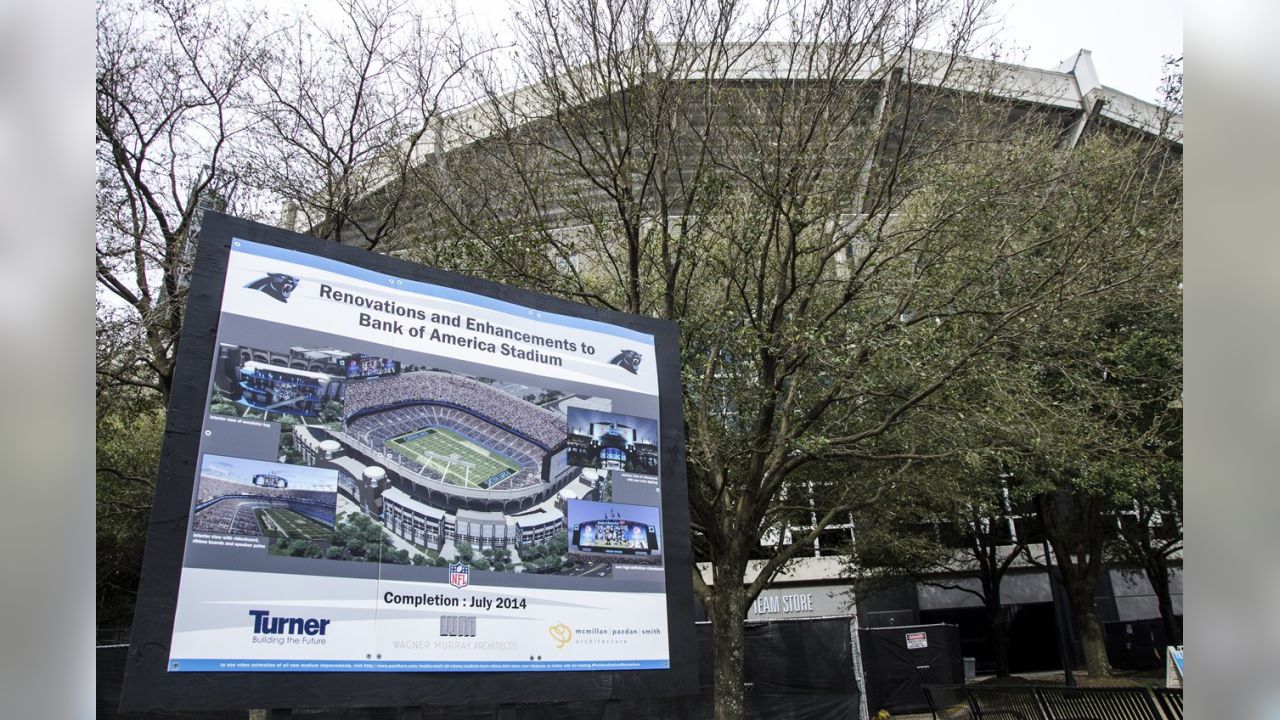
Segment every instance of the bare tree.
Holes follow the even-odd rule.
[[[263,54],[251,22],[194,0],[142,0],[99,4],[97,23],[97,189],[96,246],[98,282],[116,308],[123,304],[127,312],[99,315],[99,322],[121,322],[119,352],[100,353],[98,370],[100,382],[147,387],[167,402],[182,320],[185,280],[202,203],[219,204],[234,191],[234,143],[249,122],[241,111],[245,85]]]
[[[433,117],[453,107],[453,82],[467,62],[453,16],[427,17],[397,0],[345,0],[338,5],[343,15],[337,22],[305,15],[273,33],[269,60],[254,71],[264,99],[256,107],[253,135],[256,148],[255,180],[264,191],[284,200],[286,210],[285,224],[319,237],[384,251],[384,242],[412,220],[406,199],[409,178],[434,139],[428,133]]]
[[[112,351],[98,354],[101,381],[151,388],[167,403],[182,318],[186,282],[201,214],[207,207],[256,218],[286,202],[298,225],[323,237],[375,247],[404,226],[405,178],[423,153],[429,118],[447,107],[451,81],[465,62],[449,18],[425,18],[396,3],[344,3],[345,19],[336,25],[303,16],[287,27],[267,13],[247,15],[214,0],[122,0],[99,3],[97,70],[97,278],[108,299],[98,322],[116,324],[117,330],[99,334],[118,343]]]
[[[163,426],[182,326],[187,283],[203,210],[211,208],[257,219],[291,199],[302,223],[328,238],[384,248],[384,240],[405,226],[400,203],[409,166],[422,149],[428,118],[445,106],[449,82],[462,63],[449,36],[451,18],[423,18],[397,4],[346,3],[346,22],[328,30],[305,17],[286,27],[278,17],[213,0],[105,0],[97,5],[97,167],[96,266],[99,289],[97,320],[97,405],[100,436],[98,459],[100,576],[99,609],[110,623],[128,617],[141,559],[140,529],[145,526],[156,463],[155,435]],[[365,197],[360,213],[351,214],[351,199]]]

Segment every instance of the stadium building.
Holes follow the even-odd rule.
[[[334,435],[346,447],[380,463],[406,484],[408,494],[436,507],[511,514],[533,508],[559,491],[572,477],[567,467],[552,468],[552,456],[564,451],[566,432],[563,417],[472,379],[443,372],[424,371],[352,385],[347,390],[342,431]]]
[[[954,66],[980,80],[952,82],[945,90],[957,99],[985,98],[1013,124],[1032,121],[1057,133],[1061,150],[1069,153],[1091,134],[1139,135],[1161,137],[1175,163],[1181,160],[1182,119],[1159,106],[1103,85],[1088,50],[1080,50],[1052,70],[960,57]],[[854,602],[848,559],[839,555],[857,530],[851,521],[830,526],[816,539],[810,556],[793,561],[750,610],[749,620],[857,614],[863,626],[897,626],[946,621],[960,625],[965,655],[977,658],[980,671],[991,667],[990,648],[986,647],[981,609],[967,586],[973,581],[945,575],[926,581],[902,583]],[[1028,518],[1015,513],[999,520],[1010,522],[1007,548],[1020,541],[1033,548],[1004,581],[1005,605],[1013,612],[1011,666],[1014,671],[1057,668],[1054,590],[1048,574],[1033,562],[1044,558],[1041,533]],[[401,453],[388,463],[409,487],[403,497],[470,511],[510,513],[524,509],[566,487],[545,474],[537,484],[524,460],[543,448],[530,428],[498,428],[520,470],[486,488],[458,487]],[[1160,645],[1155,594],[1143,575],[1121,568],[1105,570],[1095,597],[1114,663],[1136,647],[1148,648]],[[427,133],[436,139],[421,152],[420,161],[446,171],[451,158],[465,164],[481,161],[488,138],[516,131],[492,121],[493,108],[474,107],[443,118]],[[942,92],[939,73],[920,71],[907,78],[900,70],[887,73],[873,63],[861,81],[866,93],[848,95],[865,105],[866,123],[880,123],[886,107],[895,103],[902,114],[913,113],[912,103],[934,102]],[[733,89],[746,103],[763,102],[771,85],[799,82],[792,68],[748,57],[740,62],[750,66]],[[383,458],[393,434],[371,430],[361,420],[370,415],[391,422],[390,409],[380,408],[347,414],[356,445],[374,457]],[[544,223],[558,229],[570,247],[579,222],[565,206],[541,208]],[[914,152],[891,133],[865,160],[864,181],[884,159]],[[683,211],[681,187],[686,169],[670,168],[661,201],[677,220]],[[547,259],[570,273],[591,275],[593,259],[574,254]],[[580,193],[566,192],[576,207],[588,207],[593,196],[603,209],[611,200],[579,178]],[[569,442],[582,452],[604,454],[607,443],[572,437]],[[420,257],[410,241],[383,243],[393,253],[413,260]],[[765,543],[778,543],[809,531],[802,523],[782,529]],[[497,102],[513,108],[537,102],[519,91]],[[1181,615],[1181,573],[1176,567],[1171,582],[1176,614]],[[944,103],[929,110],[940,125],[956,119]],[[425,224],[411,230],[429,240],[437,230]],[[871,200],[855,197],[852,217]],[[363,241],[354,232],[342,240],[358,246]],[[710,565],[701,563],[702,577],[711,582]],[[468,532],[479,523],[484,538],[483,520],[467,521]],[[691,108],[686,115],[701,119],[703,109]],[[850,193],[865,189],[865,182],[853,182]],[[456,416],[456,422],[473,423],[480,420]],[[499,182],[503,168],[497,167],[492,182]],[[848,258],[856,256],[856,242],[849,247]],[[916,52],[926,62],[936,54]],[[510,208],[511,215],[527,212],[524,208]],[[447,414],[442,409],[411,411]]]

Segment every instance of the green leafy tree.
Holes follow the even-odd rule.
[[[1122,308],[1122,315],[1129,315],[1127,322],[1116,322],[1115,339],[1102,359],[1108,367],[1108,383],[1118,386],[1126,403],[1118,422],[1130,434],[1138,436],[1139,447],[1134,462],[1123,470],[1126,481],[1115,501],[1119,510],[1111,554],[1120,563],[1142,570],[1155,592],[1167,643],[1176,645],[1182,642],[1181,627],[1174,613],[1170,584],[1173,569],[1183,550],[1182,397],[1182,329],[1181,292],[1165,294],[1132,313]]]
[[[1174,611],[1170,584],[1175,560],[1180,558],[1183,547],[1183,506],[1181,488],[1181,462],[1164,464],[1157,463],[1148,477],[1142,478],[1131,492],[1134,511],[1132,515],[1118,514],[1118,525],[1113,553],[1118,561],[1141,570],[1151,585],[1156,596],[1165,638],[1169,645],[1182,645],[1182,627]]]
[[[327,424],[337,423],[341,421],[342,417],[342,410],[343,406],[341,402],[331,400],[323,403],[319,413],[319,418],[322,423]]]
[[[346,547],[351,556],[357,558],[361,558],[365,556],[367,551],[366,544],[364,540],[360,538],[354,538],[346,543]]]
[[[467,564],[473,564],[474,559],[474,550],[471,544],[466,541],[460,541],[456,546],[457,556],[460,561]]]
[[[1003,580],[1019,558],[1026,556],[1026,537],[1014,538],[1010,529],[1013,498],[1004,477],[982,452],[971,452],[967,458],[955,457],[912,465],[911,481],[881,497],[881,507],[869,508],[855,516],[855,543],[850,547],[850,576],[855,578],[860,598],[902,582],[913,582],[971,595],[982,603],[988,648],[994,660],[996,676],[1009,676],[1008,636],[1010,616],[1000,593]],[[978,438],[971,438],[968,447],[980,447]],[[928,487],[928,493],[920,493],[921,486]],[[977,395],[966,395],[972,401]]]
[[[96,460],[96,582],[98,627],[127,627],[131,624],[132,612],[141,566],[142,554],[164,427],[164,412],[151,398],[140,397],[124,402],[119,392],[106,392],[109,398],[100,398],[98,402]]]
[[[1170,627],[1172,609],[1168,599],[1167,559],[1181,546],[1180,524],[1173,522],[1174,536],[1158,537],[1152,503],[1181,491],[1181,322],[1180,263],[1170,258],[1151,264],[1120,291],[1092,303],[1090,316],[1056,326],[1054,333],[1043,333],[1018,351],[1025,371],[1003,385],[1010,393],[1000,405],[1022,407],[1023,422],[1004,460],[1026,492],[1032,493],[1084,646],[1086,666],[1091,677],[1102,677],[1111,673],[1100,623],[1094,611],[1094,593],[1099,576],[1118,547],[1131,548],[1140,568],[1153,561],[1153,583]],[[1150,201],[1147,211],[1165,208],[1151,237],[1180,238],[1178,207]],[[1178,519],[1176,505],[1169,514],[1170,521]]]

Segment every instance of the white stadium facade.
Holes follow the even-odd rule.
[[[979,668],[988,667],[980,603],[954,578],[940,577],[931,582],[907,582],[871,597],[854,599],[847,560],[839,554],[856,528],[836,523],[819,537],[808,556],[792,562],[753,606],[748,619],[759,620],[856,614],[863,626],[892,626],[942,622],[959,624],[966,656],[977,656]],[[1138,134],[1162,139],[1179,162],[1182,150],[1182,118],[1156,105],[1102,84],[1089,50],[1080,50],[1052,70],[961,57],[956,64],[984,79],[958,89],[959,94],[982,94],[1009,111],[1010,123],[1028,117],[1057,131],[1061,150],[1068,153],[1092,133]],[[498,540],[498,526],[505,522],[504,539],[525,536],[517,514],[530,503],[522,492],[534,493],[535,500],[560,492],[564,486],[553,483],[542,489],[531,487],[496,499],[482,493],[458,492],[426,477],[412,481],[419,494],[400,492],[389,497],[406,524],[448,528],[450,517],[431,509],[443,501],[457,508],[451,529],[481,527],[478,537]],[[1030,562],[1018,562],[1005,582],[1005,603],[1016,616],[1011,629],[1011,664],[1014,671],[1058,668],[1051,587],[1046,571]],[[1113,567],[1104,572],[1096,594],[1099,617],[1123,644],[1158,642],[1153,629],[1160,624],[1154,593],[1141,573]],[[442,158],[470,152],[498,129],[486,108],[471,108],[442,118],[427,135],[435,140],[418,150],[418,161],[443,165]],[[897,76],[870,65],[864,81],[871,87],[866,117],[872,122]],[[782,69],[761,60],[740,78],[744,88],[763,87],[772,82],[795,81]],[[922,71],[911,76],[910,82],[925,91],[939,87],[937,76]],[[1175,611],[1181,616],[1181,575],[1178,557],[1171,582]],[[1019,532],[1034,533],[1032,525],[1009,516],[1009,539],[1016,540]],[[411,244],[388,244],[391,253],[411,259],[419,258]],[[808,532],[801,524],[776,533],[773,542]],[[568,223],[562,210],[548,209],[547,224]],[[494,102],[520,106],[522,90]],[[708,562],[698,565],[706,582],[713,580]],[[891,155],[896,149],[892,138],[877,152]],[[505,521],[487,518],[490,512],[507,513]],[[916,52],[921,57],[946,60],[935,53]],[[433,229],[423,226],[413,230],[429,237]],[[354,235],[342,240],[358,246],[362,241]],[[947,90],[958,90],[953,75]],[[1043,559],[1043,553],[1033,551],[1032,560]],[[362,439],[354,445],[372,447]],[[413,497],[431,500],[429,506]]]

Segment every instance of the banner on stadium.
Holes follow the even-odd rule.
[[[673,323],[609,312],[426,268],[211,213],[205,221],[192,283],[153,521],[123,702],[126,707],[200,708],[308,704],[367,704],[369,686],[389,692],[386,703],[515,701],[694,691],[688,528],[676,335]],[[448,677],[460,672],[498,673],[500,681],[463,690]],[[318,674],[360,673],[361,700]],[[602,691],[601,671],[630,678]],[[234,691],[235,697],[214,697],[208,688]]]

